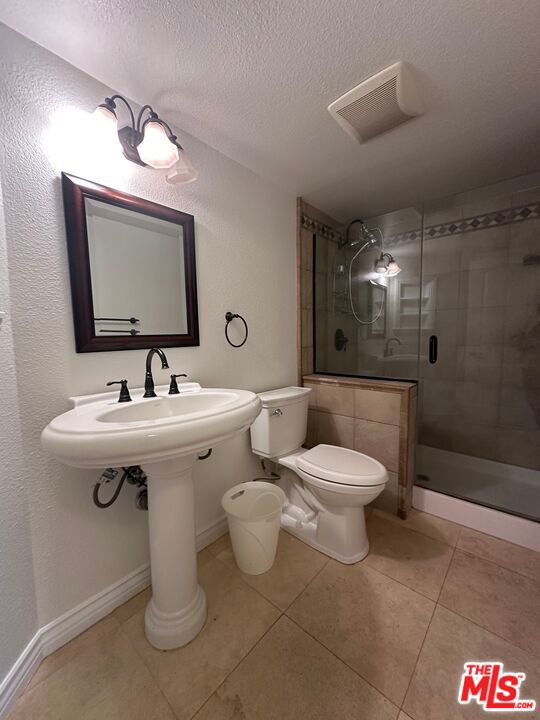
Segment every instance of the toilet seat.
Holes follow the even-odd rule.
[[[332,483],[337,489],[349,490],[353,487],[372,487],[386,484],[387,478],[387,472],[385,467],[378,461],[360,452],[336,446],[320,444],[297,457],[296,462],[297,468],[313,478],[313,483],[323,487],[325,483]],[[321,483],[316,483],[317,479]]]

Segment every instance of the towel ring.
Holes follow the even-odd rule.
[[[226,324],[225,329],[225,336],[228,342],[231,346],[235,348],[239,348],[243,346],[246,342],[248,337],[248,326],[246,321],[241,315],[228,311],[225,315]],[[233,343],[230,339],[228,333],[228,327],[230,322],[235,319],[241,320],[244,325],[245,331],[245,336],[242,342],[238,344]]]

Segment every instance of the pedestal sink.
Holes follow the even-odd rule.
[[[112,392],[70,399],[73,409],[55,418],[42,433],[42,444],[57,459],[70,466],[97,469],[141,464],[148,477],[149,531],[152,586],[152,597],[147,607],[145,618],[147,638],[154,647],[165,650],[185,645],[199,633],[206,619],[206,602],[204,592],[197,582],[195,532],[193,466],[201,452],[246,430],[260,412],[260,400],[254,393],[242,390],[220,389],[202,389],[198,383],[183,383],[179,395],[167,395],[168,386],[156,387],[157,397],[144,399],[142,390],[132,391],[133,402],[118,404],[118,393]]]

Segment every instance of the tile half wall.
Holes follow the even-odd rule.
[[[377,459],[388,469],[389,481],[384,491],[373,505],[406,519],[411,506],[415,466],[417,384],[413,383],[311,374],[303,376],[303,385],[311,388],[307,444],[308,448],[323,443],[353,449]]]

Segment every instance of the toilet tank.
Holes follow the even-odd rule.
[[[307,420],[310,388],[298,387],[287,387],[258,394],[262,402],[262,410],[251,427],[251,443],[254,454],[270,458],[286,455],[301,447],[306,437],[307,431]]]

